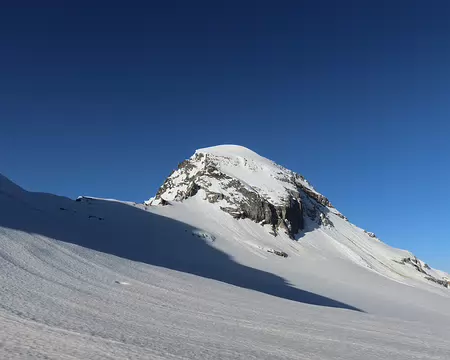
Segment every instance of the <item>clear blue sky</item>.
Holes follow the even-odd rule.
[[[50,192],[73,197],[83,194],[139,201],[149,198],[179,161],[190,156],[196,148],[225,143],[241,144],[304,175],[356,224],[376,233],[389,244],[409,249],[433,265],[450,271],[450,120],[450,2],[446,1],[233,1],[43,1],[1,2],[0,11],[0,172],[29,190]]]

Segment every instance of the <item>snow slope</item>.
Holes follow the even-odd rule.
[[[281,230],[276,238],[268,225],[262,226],[249,219],[237,220],[220,209],[220,203],[206,202],[204,189],[182,201],[172,201],[170,206],[156,206],[84,197],[77,201],[48,194],[29,193],[0,176],[0,359],[367,359],[448,359],[450,352],[450,290],[425,279],[413,265],[394,262],[412,255],[405,251],[391,248],[345,220],[331,207],[326,215],[334,225],[329,227],[307,218],[304,229],[294,241]],[[236,151],[266,174],[273,166],[232,147],[226,151]],[[244,177],[241,171],[223,163],[223,170],[234,176]],[[277,256],[268,249],[280,250],[288,254],[287,258]],[[247,177],[248,186],[254,186],[253,178]],[[433,276],[447,276],[434,271]]]
[[[193,213],[202,208],[207,209],[196,216],[200,221],[196,226],[212,224],[210,231],[214,231],[219,225],[215,220],[223,215],[213,210],[233,209],[231,214],[242,213],[242,204],[246,204],[250,195],[257,194],[262,201],[267,201],[274,206],[283,206],[290,197],[294,197],[301,203],[302,213],[297,214],[304,219],[303,230],[296,234],[298,244],[288,240],[286,245],[271,236],[266,239],[266,235],[272,230],[270,226],[265,226],[266,231],[255,237],[246,235],[241,237],[255,248],[267,249],[273,247],[284,252],[315,249],[321,256],[346,259],[380,275],[415,286],[420,282],[425,283],[420,285],[432,291],[437,285],[426,277],[444,282],[448,275],[431,268],[408,251],[395,249],[381,242],[373,233],[367,232],[350,223],[323,195],[319,193],[301,176],[241,146],[231,145],[223,145],[197,150],[190,159],[181,164],[177,170],[173,172],[155,197],[148,201],[148,205],[161,204],[158,200],[163,199],[174,204],[185,201],[188,205],[195,198],[195,205],[185,209],[179,214],[171,215],[173,211],[168,209],[167,216],[178,219],[183,218],[183,213]],[[227,221],[226,232],[236,224],[226,217],[220,222]],[[237,181],[245,186],[245,191],[241,191],[239,186],[230,186]],[[205,216],[209,216],[208,222],[204,223]],[[211,201],[211,194],[216,199]],[[264,219],[261,223],[268,224]],[[196,192],[191,191],[195,186]]]

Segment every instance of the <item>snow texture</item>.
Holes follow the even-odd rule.
[[[431,268],[408,251],[392,248],[346,220],[336,209],[329,207],[326,216],[334,226],[320,224],[306,216],[304,228],[294,240],[282,231],[275,238],[270,227],[247,219],[237,220],[221,209],[219,203],[206,202],[204,189],[182,201],[173,201],[170,206],[155,206],[83,197],[77,201],[53,195],[27,192],[0,175],[0,359],[219,359],[408,359],[450,359],[450,291],[440,284],[427,280],[426,275],[442,280],[450,275]],[[228,156],[230,161],[219,161],[221,170],[272,197],[283,196],[283,189],[270,174],[283,169],[247,149],[234,146],[222,146],[197,151],[215,156]],[[285,253],[288,257],[276,256],[274,251]]]

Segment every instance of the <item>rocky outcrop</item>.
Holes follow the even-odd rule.
[[[212,193],[205,189],[206,197],[209,202],[223,202],[227,204],[219,208],[238,219],[242,219],[247,218],[263,225],[268,224],[272,226],[276,235],[276,229],[284,228],[289,235],[293,238],[304,226],[302,205],[299,199],[295,197],[290,197],[281,205],[275,205],[257,193],[248,189],[239,180],[232,180],[227,188],[228,190],[232,188],[233,195],[239,194],[243,196],[237,200],[235,196],[229,196],[222,193]]]
[[[337,212],[336,215],[342,219],[346,221],[348,221],[348,218],[339,212]]]
[[[306,192],[301,188],[299,186],[299,194],[302,203],[305,210],[305,215],[319,225],[334,227],[333,222],[329,218],[327,214],[329,210],[327,206],[323,205],[323,202],[329,203],[327,199],[324,197],[311,196],[311,191]]]
[[[184,193],[184,198],[188,198],[196,195],[199,190],[200,190],[200,186],[195,183],[195,181],[192,181],[187,188],[185,194]]]
[[[307,196],[314,200],[318,203],[324,206],[328,207],[333,208],[333,206],[329,200],[326,197],[311,190],[301,184],[297,182],[296,183],[296,184],[299,190],[304,192]]]
[[[447,280],[442,279],[444,280],[436,279],[435,277],[429,276],[427,276],[424,278],[435,283],[443,286],[447,288],[450,288],[450,282]]]
[[[320,212],[319,217],[319,224],[322,225],[330,227],[334,227],[334,225],[333,223],[324,213]]]
[[[183,201],[194,196],[201,196],[210,203],[217,203],[221,209],[237,219],[247,218],[263,225],[272,225],[274,235],[282,228],[292,239],[304,226],[304,217],[307,216],[316,221],[319,225],[334,226],[327,216],[328,208],[333,207],[327,198],[308,187],[304,177],[281,167],[273,176],[281,183],[286,185],[282,196],[275,200],[261,190],[247,183],[236,177],[231,176],[220,169],[221,161],[227,161],[234,165],[237,161],[233,159],[215,157],[208,154],[196,153],[193,157],[180,163],[177,169],[173,171],[158,191],[155,197],[145,204],[166,204],[172,201]],[[247,160],[243,159],[244,165],[239,166],[249,166]]]
[[[365,230],[364,231],[369,237],[373,238],[377,238],[376,234],[372,232],[369,232]]]
[[[395,261],[403,265],[410,265],[415,268],[415,270],[425,275],[425,279],[448,288],[450,288],[450,284],[449,280],[445,278],[439,279],[429,274],[426,270],[431,270],[430,266],[427,264],[418,259],[417,257],[413,256],[414,257],[409,257],[401,259],[400,261]]]
[[[426,269],[426,264],[422,265],[422,262],[418,259],[415,257],[407,257],[409,258],[404,258],[399,262],[402,264],[407,264],[411,265],[418,271],[424,274],[428,275],[428,273],[424,270],[424,266]]]
[[[288,257],[288,254],[285,252],[279,250],[275,250],[275,249],[270,248],[266,250],[267,252],[272,253],[278,256],[286,258]]]
[[[160,204],[163,206],[171,205],[169,204],[171,203],[165,200],[165,199],[161,198],[160,200]]]

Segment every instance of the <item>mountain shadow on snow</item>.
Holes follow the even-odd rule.
[[[29,233],[42,235],[49,238],[81,246],[127,259],[220,281],[228,284],[297,302],[313,305],[362,311],[355,307],[330,298],[293,287],[282,278],[273,274],[239,264],[234,261],[226,254],[212,247],[203,239],[191,234],[197,230],[184,223],[145,211],[131,205],[115,201],[93,199],[83,202],[48,194],[27,192],[8,183],[8,186],[0,186],[0,226]],[[39,238],[31,244],[29,250],[31,254],[40,249]]]

